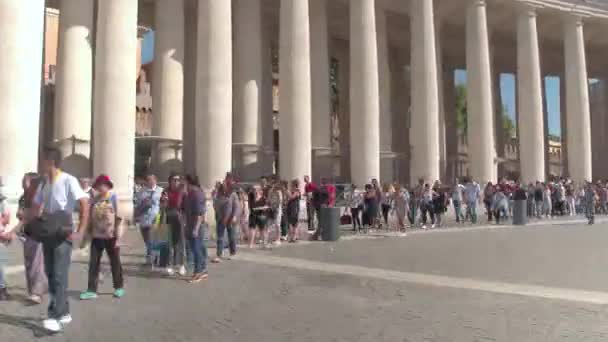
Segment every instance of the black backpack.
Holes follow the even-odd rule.
[[[69,237],[73,230],[71,214],[65,211],[58,211],[51,214],[44,214],[35,218],[24,227],[25,234],[34,240],[40,242],[45,242],[62,241]]]

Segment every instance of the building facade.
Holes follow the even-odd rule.
[[[203,0],[8,0],[0,2],[0,12],[6,20],[0,21],[0,100],[3,118],[0,169],[9,194],[17,194],[20,175],[37,168],[39,146],[50,143],[58,144],[72,165],[88,168],[89,174],[109,173],[122,199],[130,200],[134,174],[138,67],[139,27],[155,29],[155,58],[151,80],[153,105],[151,135],[154,139],[154,166],[168,165],[199,174],[203,186],[210,187],[229,170],[248,180],[277,170],[282,179],[324,175],[363,185],[372,178],[409,183],[419,179],[451,181],[456,175],[459,147],[455,115],[454,69],[467,70],[467,173],[481,182],[496,180],[509,143],[502,130],[498,82],[500,73],[514,73],[517,79],[517,145],[520,179],[525,182],[544,179],[551,169],[542,78],[547,75],[560,76],[564,141],[560,147],[564,171],[576,181],[592,180],[592,134],[588,79],[606,79],[605,52],[608,47],[608,4],[597,0]],[[39,132],[20,134],[41,121],[41,102],[33,101],[42,82],[44,15],[46,7],[59,9],[57,56],[52,139],[40,139]],[[273,92],[278,83],[278,138],[274,130]]]

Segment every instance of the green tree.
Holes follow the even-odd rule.
[[[502,110],[503,127],[503,131],[506,139],[510,139],[512,137],[516,136],[516,126],[514,120],[510,117],[506,106],[504,104]]]

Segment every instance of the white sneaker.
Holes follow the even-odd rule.
[[[427,228],[427,226],[426,225],[422,225],[422,227],[421,228],[426,230]]]
[[[170,267],[166,269],[166,271],[169,276],[173,276],[175,273],[174,269]]]
[[[51,332],[56,333],[62,331],[62,326],[59,321],[58,321],[54,319],[46,319],[42,321],[43,328]]]
[[[431,229],[434,229],[435,228],[435,224],[432,224],[431,227]]]
[[[187,270],[186,270],[185,266],[182,265],[179,270],[178,272],[180,276],[185,276],[187,274]]]
[[[66,325],[72,322],[72,316],[69,314],[67,314],[59,319],[58,322],[63,325]]]

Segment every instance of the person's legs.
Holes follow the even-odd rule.
[[[92,239],[90,246],[89,264],[88,281],[87,292],[96,293],[98,289],[99,269],[101,259],[105,245],[103,240],[99,239]]]
[[[390,205],[386,204],[382,204],[382,216],[384,220],[384,222],[388,227],[388,216],[390,208]]]
[[[203,269],[202,264],[202,254],[201,241],[200,237],[196,238],[192,237],[188,239],[188,240],[193,257],[194,267],[193,274],[197,274],[201,273]]]
[[[175,267],[176,266],[180,266],[184,264],[184,245],[183,240],[181,223],[177,215],[173,215],[168,217],[170,225],[170,236],[171,240],[170,244],[171,248],[171,265]]]
[[[113,281],[113,285],[114,289],[123,289],[124,285],[122,266],[120,258],[120,249],[117,245],[117,240],[115,237],[114,239],[106,240],[104,242],[106,247],[106,251],[110,260],[111,270]]]
[[[43,244],[43,251],[44,257],[45,271],[48,281],[49,302],[48,307],[47,313],[48,317],[54,319],[58,316],[56,312],[56,285],[57,283],[55,279],[55,252],[54,254],[55,243],[48,242]]]
[[[217,224],[217,229],[216,236],[217,234],[216,249],[216,254],[218,258],[221,258],[223,254],[224,246],[224,236],[226,228],[226,227],[223,223],[218,221]],[[218,260],[213,258],[212,263],[214,260]]]
[[[23,246],[26,283],[27,283],[28,295],[41,297],[43,295],[48,291],[48,282],[44,268],[44,260],[42,244],[26,236]]]
[[[249,248],[253,248],[255,244],[256,235],[257,229],[256,227],[250,227],[249,232]]]
[[[477,212],[476,208],[477,204],[476,202],[472,202],[468,203],[467,207],[470,213],[472,225],[477,223]]]
[[[140,228],[140,232],[145,246],[146,252],[146,262],[151,264],[151,226],[141,226]]]
[[[356,218],[358,214],[358,210],[355,208],[350,208],[351,218],[353,229],[353,231],[357,231],[357,223]]]
[[[232,256],[236,255],[236,251],[237,247],[236,241],[235,230],[231,223],[226,228],[228,233],[229,247],[230,255]]]
[[[435,211],[433,205],[428,205],[428,208],[427,208],[431,221],[432,226],[435,226],[436,222]]]
[[[427,221],[427,217],[428,207],[426,204],[423,204],[421,207],[421,220],[423,225],[426,225]]]
[[[49,284],[53,281],[54,295],[53,293],[54,303],[54,309],[53,316],[48,317],[54,319],[60,319],[68,315],[70,311],[67,294],[69,271],[71,261],[72,243],[67,241],[63,241],[53,248],[52,247],[53,261],[52,267],[53,269],[53,277],[49,279]]]

